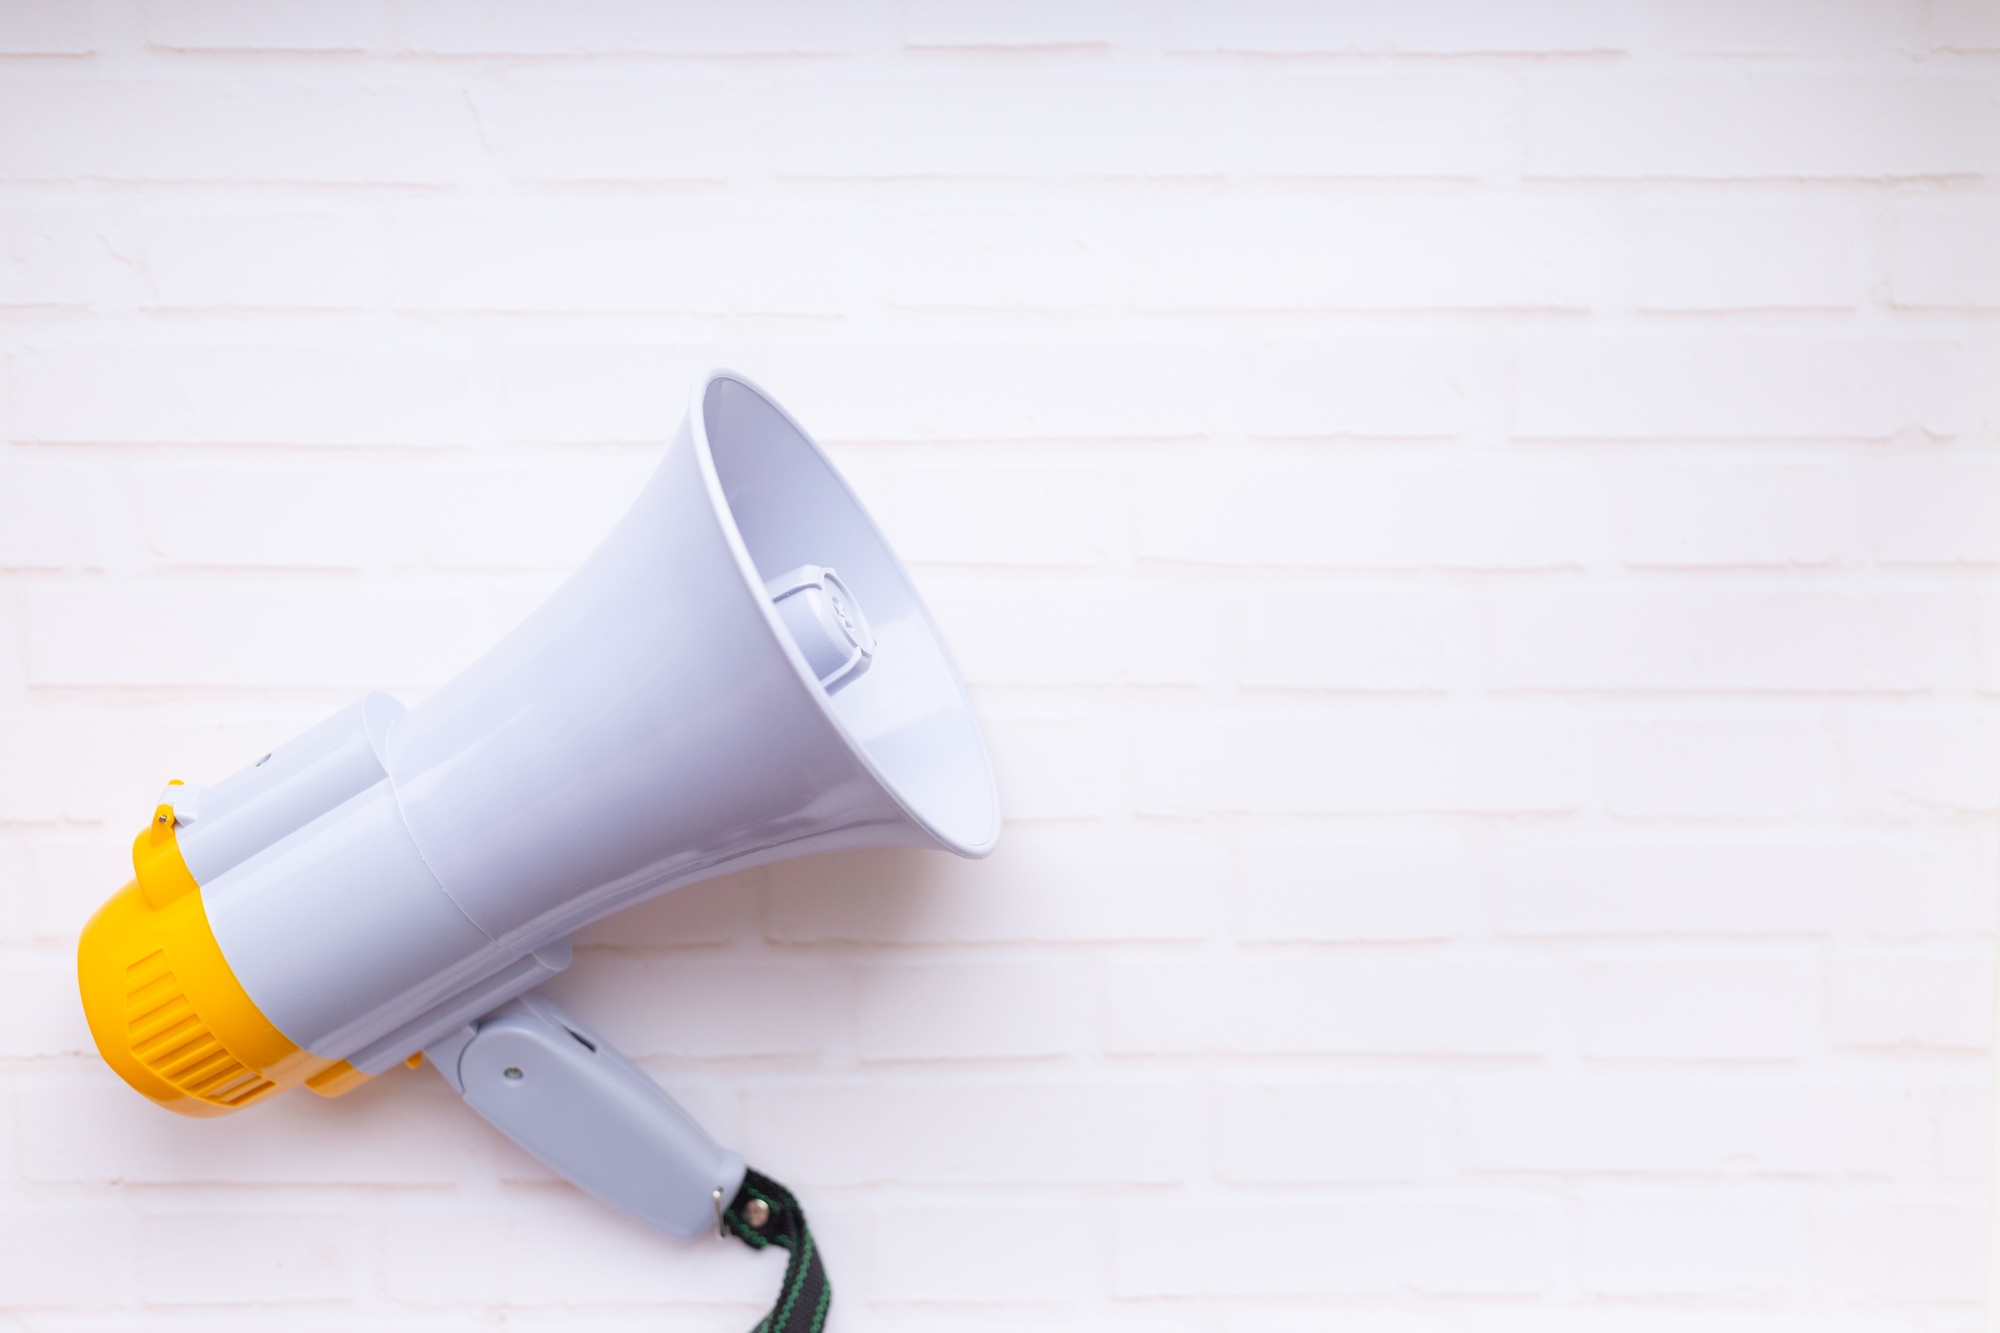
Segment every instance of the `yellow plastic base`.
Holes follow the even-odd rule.
[[[234,975],[209,925],[199,889],[179,851],[171,807],[163,805],[134,845],[135,880],[118,891],[87,923],[79,944],[77,973],[86,1016],[103,1059],[135,1089],[171,1111],[198,1117],[223,1115],[302,1083],[321,1095],[338,1096],[368,1078],[343,1061],[326,1060],[297,1046],[262,1014]]]

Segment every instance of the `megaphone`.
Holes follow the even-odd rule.
[[[707,1137],[651,1080],[532,988],[568,964],[571,932],[633,903],[712,876],[808,853],[877,846],[930,847],[978,858],[993,850],[1001,821],[991,767],[965,689],[910,578],[829,459],[787,412],[744,376],[718,370],[700,378],[676,438],[633,505],[585,563],[499,645],[413,708],[374,692],[210,787],[170,783],[134,847],[135,877],[92,917],[79,941],[79,982],[89,1026],[104,1060],[134,1088],[167,1109],[194,1116],[225,1115],[299,1086],[333,1097],[401,1063],[427,1057],[474,1108],[561,1173],[615,1205],[677,1236],[733,1227],[745,1240],[782,1243],[796,1202]]]

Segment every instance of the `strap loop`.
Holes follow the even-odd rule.
[[[728,1230],[755,1250],[775,1245],[790,1252],[783,1282],[773,1309],[750,1333],[821,1333],[831,1304],[831,1289],[820,1254],[794,1196],[786,1188],[753,1169],[746,1171],[742,1187],[722,1216]]]

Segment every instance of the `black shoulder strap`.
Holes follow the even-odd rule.
[[[821,1333],[831,1304],[831,1289],[819,1251],[794,1196],[785,1187],[756,1171],[747,1169],[741,1189],[725,1211],[723,1221],[728,1230],[754,1249],[776,1245],[790,1252],[779,1296],[770,1312],[750,1333]]]

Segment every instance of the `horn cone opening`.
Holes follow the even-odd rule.
[[[834,568],[866,612],[875,643],[868,670],[828,693],[773,605],[765,604],[766,619],[845,737],[901,806],[950,850],[974,857],[988,853],[999,836],[999,811],[991,768],[965,689],[925,606],[884,537],[817,444],[775,403],[739,375],[717,372],[695,390],[696,441],[745,577],[761,596],[768,582],[805,565]]]

